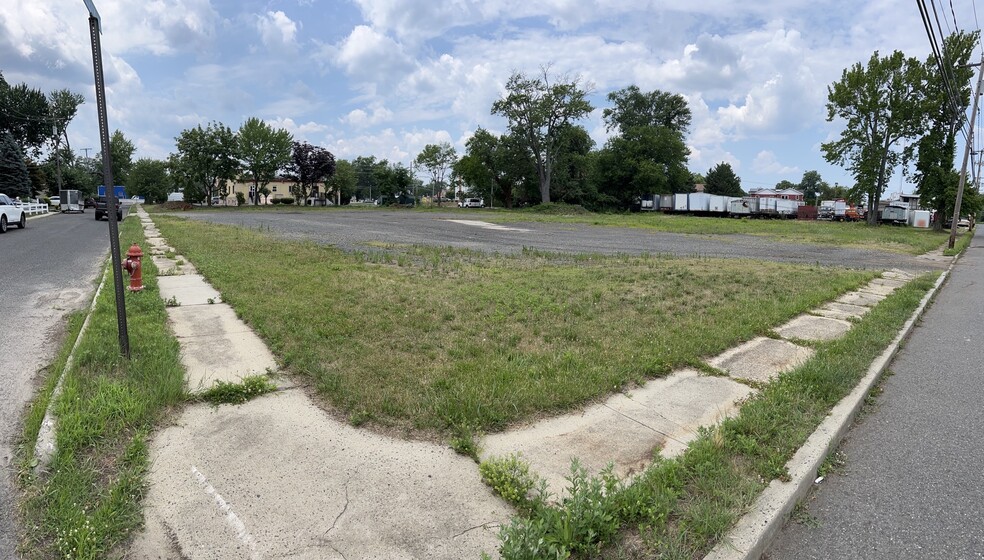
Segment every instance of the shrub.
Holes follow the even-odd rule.
[[[246,200],[245,195],[241,192],[236,192],[235,195],[237,203],[238,206],[242,206],[245,205]]]
[[[282,204],[281,203],[282,199],[278,198],[274,198],[270,200],[271,204],[276,205]]]
[[[528,464],[522,460],[519,454],[515,453],[504,457],[494,458],[481,463],[479,467],[483,482],[490,486],[496,493],[511,504],[520,509],[531,510],[534,502],[531,494],[538,482],[538,477],[531,473]]]
[[[285,197],[281,199],[281,204],[287,205],[291,205],[294,204],[295,200],[293,197]]]

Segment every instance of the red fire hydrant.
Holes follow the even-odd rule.
[[[129,249],[127,253],[127,258],[123,264],[123,268],[131,275],[129,291],[139,291],[143,289],[142,278],[142,271],[141,260],[143,253],[138,244],[133,244]]]

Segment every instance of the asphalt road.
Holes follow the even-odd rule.
[[[889,369],[895,374],[883,381],[883,391],[872,410],[852,428],[841,447],[847,463],[827,478],[808,498],[798,520],[788,523],[765,556],[770,560],[847,558],[870,559],[984,559],[984,374],[984,343],[984,234],[978,233],[946,284]]]
[[[865,249],[788,243],[747,235],[692,235],[656,232],[630,228],[601,227],[586,224],[526,223],[506,223],[493,230],[481,224],[495,214],[453,209],[445,213],[386,211],[332,210],[324,212],[312,211],[233,212],[198,210],[181,215],[193,219],[263,229],[284,238],[306,240],[333,245],[345,250],[366,250],[371,242],[449,246],[487,252],[515,253],[527,248],[563,253],[641,254],[759,259],[795,263],[878,269],[898,268],[912,272],[944,268],[946,264],[911,256]]]
[[[14,488],[16,471],[12,463],[17,442],[21,434],[21,416],[34,393],[37,372],[51,361],[63,334],[65,314],[87,304],[95,287],[94,280],[109,251],[108,221],[96,222],[91,210],[83,214],[57,214],[29,219],[26,230],[12,228],[0,236],[0,363],[0,481],[0,559],[14,559],[18,536],[13,512],[17,511]]]

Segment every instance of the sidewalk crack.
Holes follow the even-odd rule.
[[[333,530],[335,529],[338,521],[346,512],[350,502],[349,495],[349,484],[351,481],[351,475],[345,483],[345,503],[341,512],[337,515],[332,524],[332,525],[325,533],[326,536]]]

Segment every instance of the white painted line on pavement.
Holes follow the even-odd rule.
[[[206,493],[212,496],[220,511],[225,515],[226,521],[236,532],[236,536],[242,543],[246,545],[250,552],[250,557],[254,560],[260,560],[260,556],[256,550],[256,545],[253,538],[246,528],[244,524],[232,510],[232,508],[208,481],[206,477],[193,465],[190,470],[196,478],[200,486],[204,489]]]
[[[449,219],[445,221],[486,229],[501,231],[530,232],[530,229],[514,228],[482,221],[472,220],[463,220]]]

